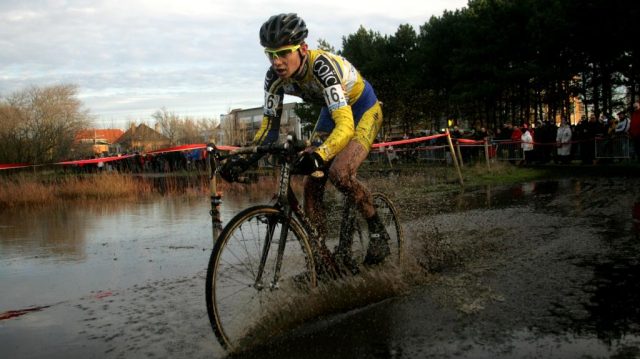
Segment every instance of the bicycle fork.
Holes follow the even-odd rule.
[[[278,289],[279,285],[280,273],[282,266],[289,228],[291,219],[290,215],[292,210],[288,209],[288,213],[283,214],[280,236],[277,250],[275,266],[272,280],[269,284],[269,289]],[[264,289],[263,277],[268,257],[270,252],[275,230],[279,220],[278,216],[269,219],[269,224],[267,233],[266,233],[259,266],[254,287],[259,290]]]

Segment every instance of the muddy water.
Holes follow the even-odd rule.
[[[313,322],[264,348],[240,356],[253,357],[428,357],[631,357],[640,356],[639,243],[636,225],[640,215],[640,182],[635,179],[585,179],[532,183],[510,187],[471,189],[452,196],[416,199],[399,203],[415,258],[426,279],[403,295],[353,312]],[[224,357],[209,327],[204,304],[204,272],[212,243],[207,200],[166,199],[132,205],[88,206],[25,211],[3,212],[0,218],[0,314],[11,318],[0,320],[0,345],[4,357],[34,358],[47,357]],[[228,195],[223,208],[223,220],[248,203]],[[33,308],[30,312],[9,312]]]
[[[11,357],[49,357],[52,350],[54,356],[66,357],[70,353],[82,358],[87,351],[93,352],[96,346],[103,347],[103,342],[85,344],[87,338],[113,339],[118,333],[82,335],[103,317],[109,315],[109,304],[126,295],[131,315],[144,315],[143,306],[161,300],[159,295],[150,295],[154,285],[177,282],[203,275],[213,243],[208,199],[165,198],[146,203],[66,206],[56,208],[3,211],[0,217],[0,317],[11,318],[0,321],[0,348]],[[244,197],[231,194],[225,197],[221,217],[224,222],[249,203]],[[139,304],[130,298],[143,291],[145,295]],[[179,303],[182,293],[173,293]],[[197,285],[200,298],[204,287]],[[161,290],[163,299],[169,290]],[[95,307],[80,303],[92,303]],[[22,315],[25,309],[31,312]]]

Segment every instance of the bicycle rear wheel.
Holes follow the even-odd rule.
[[[401,226],[397,209],[389,197],[382,193],[375,191],[372,195],[375,209],[383,223],[390,238],[389,244],[391,253],[387,260],[396,265],[400,265],[404,259],[404,234]],[[369,244],[369,236],[368,227],[366,222],[360,214],[354,217],[355,222],[352,228],[354,228],[352,248],[352,258],[358,263],[363,263]],[[354,207],[350,211],[357,211]]]
[[[269,206],[256,206],[245,210],[236,215],[226,226],[215,243],[208,266],[206,284],[206,298],[208,315],[214,332],[219,341],[225,349],[232,350],[240,348],[246,343],[253,342],[257,335],[264,335],[260,329],[269,313],[285,301],[300,291],[317,285],[311,248],[306,234],[296,220],[291,220],[285,241],[280,247],[284,216],[280,210]],[[282,250],[282,258],[278,260],[279,249]]]

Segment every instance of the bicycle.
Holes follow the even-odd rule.
[[[320,243],[318,230],[309,220],[302,210],[291,183],[293,161],[306,146],[289,138],[286,143],[273,145],[244,148],[235,153],[259,153],[273,155],[280,164],[280,175],[275,203],[271,205],[258,205],[242,210],[229,221],[216,239],[209,261],[206,280],[206,296],[207,310],[212,328],[220,344],[229,351],[243,347],[244,343],[252,341],[254,328],[252,323],[266,314],[268,310],[290,295],[316,287],[320,276],[334,278],[344,272]],[[340,240],[348,241],[352,249],[351,258],[362,264],[367,248],[369,238],[366,225],[351,204],[345,200],[342,219]],[[390,236],[391,255],[386,259],[400,265],[403,259],[404,236],[395,206],[388,197],[381,193],[374,193],[374,204]],[[219,166],[212,166],[212,176]]]

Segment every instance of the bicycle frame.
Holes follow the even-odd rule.
[[[219,208],[222,202],[221,199],[221,195],[217,190],[217,175],[222,157],[215,144],[211,143],[212,144],[207,144],[206,149],[208,155],[208,159],[207,163],[209,175],[209,184],[211,208],[210,213],[212,220],[212,236],[214,244],[222,230],[222,223]]]
[[[278,249],[274,274],[271,282],[269,286],[270,289],[277,289],[291,220],[295,220],[299,222],[307,235],[309,236],[314,256],[314,268],[320,259],[324,262],[332,263],[329,258],[319,258],[319,245],[318,241],[320,236],[316,226],[313,225],[304,212],[291,186],[291,181],[293,162],[298,155],[298,151],[304,148],[303,145],[294,143],[293,139],[288,139],[287,144],[281,148],[275,145],[260,146],[237,150],[235,153],[269,153],[278,155],[283,161],[280,170],[280,177],[277,196],[274,207],[282,211],[284,216],[278,244]],[[273,239],[275,228],[274,224],[270,224],[264,243],[258,271],[254,285],[255,289],[264,289],[263,277],[264,270]]]

